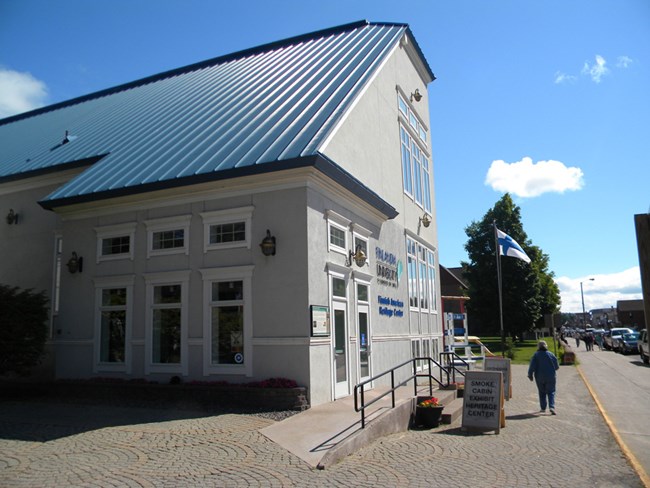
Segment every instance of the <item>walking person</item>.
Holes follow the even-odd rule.
[[[528,377],[531,381],[535,380],[538,390],[541,413],[545,413],[548,404],[551,414],[556,416],[555,407],[556,378],[559,367],[558,361],[555,355],[548,350],[547,344],[544,340],[538,342],[538,349],[534,354],[531,359],[528,372]]]

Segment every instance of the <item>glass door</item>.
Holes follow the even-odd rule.
[[[347,307],[346,303],[333,301],[334,331],[334,344],[333,342],[334,354],[335,398],[338,398],[349,395],[348,353],[347,342]]]
[[[357,322],[358,344],[358,354],[359,374],[360,382],[367,379],[371,376],[370,353],[371,349],[370,336],[370,325],[369,288],[367,284],[356,283],[357,299]]]

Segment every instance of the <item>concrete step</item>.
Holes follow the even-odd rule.
[[[454,398],[448,403],[444,403],[445,407],[443,411],[441,419],[441,423],[446,424],[451,424],[462,415],[463,405],[463,398]]]

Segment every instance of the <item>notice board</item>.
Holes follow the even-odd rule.
[[[484,371],[499,371],[503,373],[504,396],[505,400],[509,400],[512,396],[511,371],[511,361],[509,358],[489,357],[485,357],[484,362]]]
[[[500,434],[500,428],[505,426],[505,416],[503,412],[503,374],[499,371],[467,371],[465,375],[465,390],[463,401],[462,430],[495,431]]]

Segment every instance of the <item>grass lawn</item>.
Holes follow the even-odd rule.
[[[537,350],[537,340],[523,340],[515,343],[514,346],[514,359],[512,359],[512,364],[529,364],[531,357]],[[481,341],[494,355],[501,356],[502,350],[500,337],[481,337]],[[552,337],[545,337],[542,339],[547,342],[550,351],[554,353],[558,358],[559,361],[563,350],[558,342],[556,351]]]

